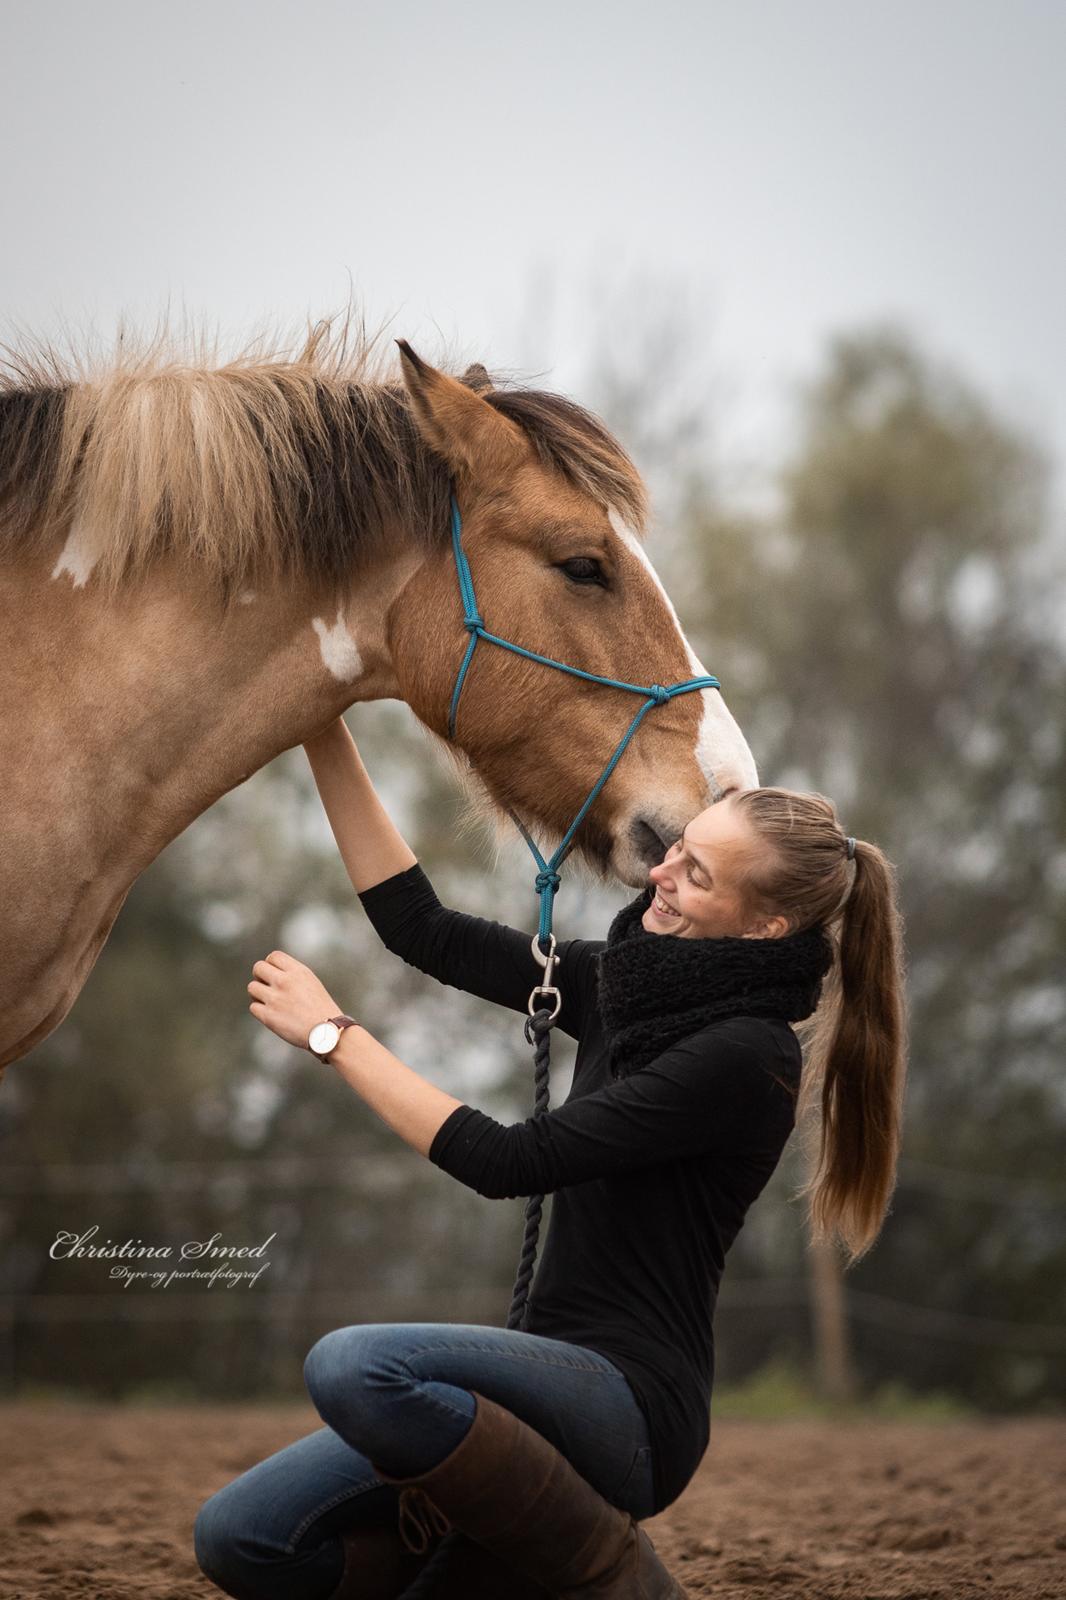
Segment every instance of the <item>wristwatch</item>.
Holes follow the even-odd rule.
[[[337,1046],[343,1029],[352,1025],[357,1025],[357,1020],[347,1015],[340,1015],[318,1023],[312,1027],[308,1035],[307,1048],[322,1061],[328,1063],[329,1056]]]

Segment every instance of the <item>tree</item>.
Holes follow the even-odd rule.
[[[1049,522],[1047,458],[959,378],[934,366],[897,327],[877,326],[834,338],[822,371],[801,395],[800,443],[781,475],[781,513],[768,522],[734,515],[692,492],[681,544],[700,577],[702,658],[713,660],[759,759],[761,781],[831,794],[849,830],[878,842],[899,869],[906,929],[912,1045],[910,1086],[900,1187],[879,1245],[848,1277],[867,1378],[903,1368],[915,1381],[962,1389],[992,1406],[1062,1394],[1066,1375],[1052,1360],[1053,1329],[1066,1323],[1066,1239],[1047,1214],[1047,1197],[1060,1177],[1066,1113],[1060,1067],[1066,1053],[1066,994],[1063,989],[1066,767],[1062,727],[1066,666],[1055,628],[1064,593],[1062,553]],[[880,1307],[865,1292],[945,1313],[936,1323]],[[1020,1324],[1002,1329],[972,1318]]]

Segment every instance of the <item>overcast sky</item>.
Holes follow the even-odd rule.
[[[445,352],[538,371],[549,384],[575,391],[595,339],[639,337],[635,322],[683,307],[699,379],[723,399],[726,447],[771,461],[786,447],[790,384],[814,371],[828,332],[893,316],[1044,441],[1057,462],[1066,454],[1065,183],[1066,4],[1056,0],[703,0],[431,3],[243,0],[58,3],[2,0],[0,323],[52,332],[61,320],[109,335],[120,311],[151,320],[168,300],[236,336],[262,316],[292,322],[336,308],[354,287],[373,324],[386,318],[431,359]]]

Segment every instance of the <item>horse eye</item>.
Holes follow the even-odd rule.
[[[575,557],[558,564],[560,568],[575,582],[586,584],[597,584],[606,587],[607,579],[599,560],[591,557]]]

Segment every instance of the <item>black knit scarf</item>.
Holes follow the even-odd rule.
[[[608,930],[606,946],[597,956],[599,1005],[612,1077],[623,1077],[645,1065],[673,1043],[698,1031],[711,1020],[741,1015],[799,1020],[811,1015],[819,1003],[823,979],[834,961],[834,948],[823,924],[779,938],[694,937],[649,933],[640,922],[656,891],[650,885],[616,914]]]

